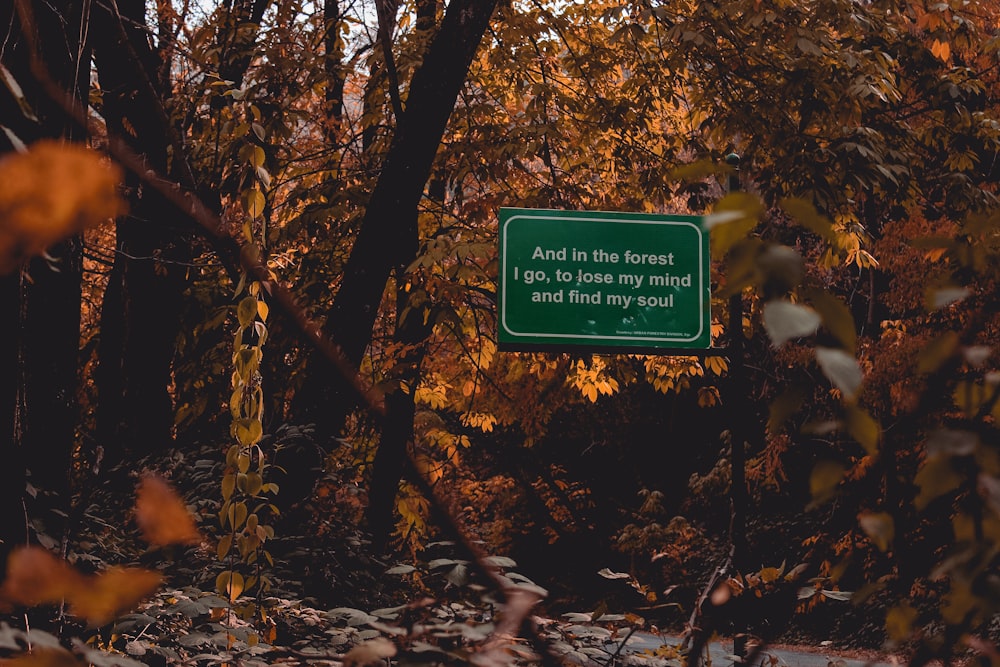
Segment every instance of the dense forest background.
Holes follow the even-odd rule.
[[[772,641],[827,641],[899,651],[914,665],[961,660],[997,666],[1000,530],[1000,372],[998,368],[1000,7],[987,0],[785,0],[586,2],[439,0],[11,0],[0,4],[0,327],[0,559],[0,652],[14,664],[148,664],[601,663],[623,660],[612,639],[661,628],[683,638],[640,660],[694,665],[712,633]],[[499,207],[698,214],[711,229],[714,353],[663,356],[582,351],[510,352],[496,347],[497,221]]]

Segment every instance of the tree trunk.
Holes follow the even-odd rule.
[[[349,360],[358,366],[368,345],[387,281],[393,269],[411,263],[416,251],[416,211],[448,120],[479,44],[495,8],[497,0],[454,0],[449,4],[441,25],[410,84],[406,106],[373,191],[354,247],[345,269],[341,286],[327,315],[322,331],[339,345]],[[327,436],[335,436],[342,430],[346,417],[356,404],[356,398],[348,383],[322,358],[315,354],[310,359],[310,369],[293,407],[298,419],[315,423],[319,432]]]
[[[386,413],[383,419],[380,439],[372,467],[372,477],[369,489],[369,505],[366,512],[366,521],[371,535],[374,554],[384,553],[393,530],[395,501],[405,468],[407,449],[414,440],[415,393],[420,379],[420,369],[425,350],[424,344],[433,326],[432,318],[425,319],[423,309],[411,307],[412,286],[405,288],[397,287],[396,296],[397,311],[394,341],[401,344],[402,356],[395,368],[394,388],[385,398]],[[402,274],[402,268],[398,268],[397,275]]]
[[[21,449],[15,437],[15,420],[16,410],[19,346],[14,341],[18,341],[19,315],[19,302],[18,273],[0,276],[0,318],[5,344],[0,347],[0,430],[0,453],[4,460],[4,465],[0,466],[0,573],[6,572],[6,559],[12,547],[23,542],[25,531],[22,506],[25,483],[25,468],[21,455]]]
[[[188,283],[186,265],[192,257],[193,227],[154,191],[142,187],[136,175],[128,175],[129,213],[117,222],[116,255],[102,309],[97,380],[99,401],[97,420],[98,437],[110,464],[121,462],[126,453],[139,456],[157,451],[170,443],[173,420],[172,401],[168,391],[176,339],[181,321],[182,297]],[[171,131],[156,84],[159,62],[142,28],[145,24],[145,8],[143,0],[119,0],[120,19],[105,8],[95,5],[94,28],[98,74],[104,93],[104,115],[110,131],[124,139],[137,154],[143,155],[149,168],[163,174],[172,174],[190,187],[190,175],[183,166],[184,157],[176,154],[171,165],[167,158]]]
[[[82,238],[73,237],[48,249],[49,259],[36,258],[17,271],[0,279],[0,307],[8,332],[0,363],[0,384],[3,472],[0,478],[0,513],[4,517],[0,524],[0,567],[10,548],[26,540],[24,501],[26,474],[38,492],[39,506],[36,515],[44,524],[42,530],[55,540],[62,539],[63,521],[71,497],[70,474],[79,416],[77,367],[79,351],[82,266]],[[31,2],[32,25],[22,24],[12,4],[0,11],[0,24],[8,37],[2,61],[20,85],[37,119],[28,119],[6,87],[0,99],[3,122],[26,145],[42,138],[78,139],[82,132],[71,123],[59,103],[40,92],[30,67],[29,46],[34,45],[47,73],[75,103],[85,107],[89,82],[89,46],[79,43],[80,26],[88,20],[77,1]]]

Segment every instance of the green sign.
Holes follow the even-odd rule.
[[[643,348],[654,350],[667,348],[704,349],[711,347],[708,233],[699,216],[501,208],[498,300],[499,344],[506,349],[530,349],[550,347]]]

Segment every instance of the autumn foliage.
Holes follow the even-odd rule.
[[[993,2],[737,0],[733,2],[362,2],[88,3],[17,0],[1,9],[0,306],[13,334],[0,360],[4,466],[0,500],[0,553],[6,558],[0,649],[19,655],[33,637],[19,614],[61,637],[19,660],[68,664],[109,660],[241,663],[334,661],[354,667],[388,661],[504,665],[618,659],[606,641],[659,625],[684,635],[659,657],[694,665],[710,635],[859,643],[903,652],[914,666],[966,657],[997,665],[1000,442],[998,164],[1000,129],[997,8]],[[497,342],[497,210],[506,207],[700,214],[711,234],[711,351],[664,355],[607,353],[586,348],[512,353]]]

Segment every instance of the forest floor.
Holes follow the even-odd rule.
[[[179,550],[145,550],[137,543],[130,494],[95,489],[84,511],[69,553],[76,564],[100,569],[115,564],[136,564],[161,570],[165,577],[164,588],[153,598],[91,640],[117,651],[143,650],[171,663],[206,655],[243,659],[248,666],[266,650],[268,659],[298,664],[309,656],[335,656],[356,645],[385,635],[413,648],[411,659],[423,652],[451,659],[490,636],[499,607],[488,583],[477,576],[455,542],[433,542],[416,558],[386,559],[371,557],[367,538],[358,528],[357,513],[348,502],[332,503],[344,486],[331,476],[316,496],[282,513],[276,539],[268,542],[275,559],[265,570],[274,587],[266,595],[264,622],[235,622],[224,611],[228,605],[215,591],[215,578],[223,568],[210,537],[217,531],[221,463],[211,457],[172,457],[149,466],[177,484],[203,520],[207,545]],[[540,640],[581,664],[609,664],[615,645],[631,633],[627,663],[655,667],[682,664],[668,644],[678,645],[677,632],[656,632],[657,619],[643,619],[624,610],[591,621],[592,613],[561,613],[563,605],[549,599],[551,615],[539,604]],[[810,631],[782,627],[764,653],[767,667],[862,667],[866,664],[895,665],[903,662],[891,653],[871,648],[880,645],[881,617],[844,603],[843,608],[831,603],[809,622]],[[511,583],[537,589],[550,583],[521,576],[511,558],[493,557]],[[732,640],[717,643],[715,667],[731,666]]]

